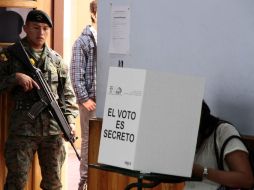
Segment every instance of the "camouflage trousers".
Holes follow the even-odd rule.
[[[61,179],[61,168],[65,159],[66,152],[64,147],[63,142],[62,136],[58,135],[41,137],[15,136],[11,135],[13,136],[9,136],[5,145],[5,159],[8,172],[5,185],[5,190],[23,190],[26,184],[28,176],[29,170],[31,166],[34,155],[37,151],[38,155],[41,171],[42,179],[40,186],[43,190],[59,190],[62,188]]]

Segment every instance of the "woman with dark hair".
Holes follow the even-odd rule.
[[[221,185],[237,189],[238,188],[249,188],[253,187],[254,182],[253,175],[248,155],[248,151],[244,144],[239,139],[235,138],[230,140],[225,147],[223,157],[223,163],[224,169],[219,169],[216,156],[215,149],[215,144],[218,148],[219,153],[223,144],[227,138],[233,135],[240,136],[239,133],[233,125],[216,117],[210,114],[210,110],[207,104],[203,100],[202,108],[199,132],[198,135],[197,145],[192,175],[196,177],[201,177],[203,181],[195,182],[186,182],[185,190],[189,190],[193,189],[198,190],[214,190],[219,189]],[[216,133],[216,136],[213,134]]]

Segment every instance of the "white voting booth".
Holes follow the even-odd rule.
[[[197,136],[200,118],[201,108],[204,91],[204,78],[200,77],[180,75],[138,69],[110,67],[106,95],[100,145],[98,161],[100,163],[127,169],[136,170],[147,173],[151,172],[156,173],[190,177],[191,175],[196,145]]]

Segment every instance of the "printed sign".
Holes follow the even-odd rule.
[[[100,146],[100,159],[107,163],[111,163],[117,166],[133,169],[133,161],[135,153],[135,148],[137,139],[137,135],[142,102],[144,90],[145,78],[145,70],[138,70],[118,68],[112,67],[109,72],[110,76],[108,80],[108,85],[105,105],[104,109],[103,126],[101,137],[102,138]],[[108,156],[108,149],[113,155],[117,154],[118,156],[111,158],[111,156]],[[119,154],[118,150],[122,150],[124,147],[125,151],[121,151],[121,154]]]
[[[101,136],[98,162],[104,164],[145,172],[151,172],[190,177],[193,163],[202,102],[204,90],[204,79],[199,77],[176,75],[138,69],[122,68],[111,67],[109,73]]]

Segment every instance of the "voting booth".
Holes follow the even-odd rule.
[[[147,70],[115,67],[110,67],[107,88],[102,128],[99,152],[98,163],[104,164],[147,173],[155,173],[189,177],[191,176],[195,152],[202,103],[204,92],[204,78],[195,76],[187,76]]]

